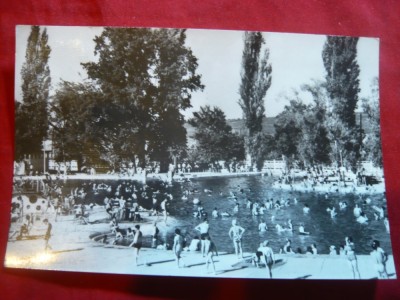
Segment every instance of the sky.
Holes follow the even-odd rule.
[[[192,112],[197,110],[204,105],[218,106],[224,111],[228,119],[241,118],[242,112],[238,103],[239,97],[240,75],[243,45],[243,31],[188,29],[186,43],[198,59],[198,73],[202,75],[202,83],[206,86],[202,92],[195,92],[192,97],[192,103],[193,107],[184,113],[187,118],[192,116]],[[326,39],[324,35],[280,33],[269,33],[263,33],[266,44],[270,52],[269,61],[272,66],[272,84],[265,97],[266,116],[270,117],[278,115],[289,102],[284,95],[290,95],[294,89],[299,89],[302,84],[309,83],[313,80],[324,80],[325,72],[322,60],[322,50]],[[97,60],[94,54],[94,37],[101,34],[102,27],[46,26],[49,38],[48,44],[51,48],[51,54],[49,64],[52,80],[52,93],[57,89],[57,85],[61,79],[68,81],[79,82],[88,77],[79,63]],[[379,38],[360,38],[358,44],[358,61],[360,68],[360,98],[369,96],[372,79],[379,76]],[[17,100],[21,100],[21,84],[20,71],[25,60],[26,45],[30,30],[30,26],[18,26],[16,30],[16,74],[15,87]]]

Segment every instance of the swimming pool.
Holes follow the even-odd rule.
[[[65,191],[83,186],[89,187],[93,183],[99,184],[101,182],[111,186],[113,194],[118,185],[134,185],[137,190],[139,204],[146,208],[152,208],[151,194],[157,191],[156,196],[159,202],[166,191],[174,197],[169,206],[169,214],[178,220],[181,230],[188,240],[200,234],[193,229],[203,220],[193,216],[193,212],[197,210],[197,205],[193,204],[193,199],[198,198],[208,216],[210,227],[210,235],[220,251],[233,252],[233,246],[228,233],[233,218],[237,219],[239,223],[246,231],[243,237],[243,251],[253,252],[263,240],[268,239],[272,248],[276,253],[283,246],[287,238],[292,239],[292,249],[300,248],[303,252],[310,244],[315,243],[320,254],[328,254],[330,245],[335,245],[338,250],[340,244],[344,243],[345,236],[352,236],[356,246],[356,254],[369,254],[371,250],[370,245],[373,239],[379,240],[383,249],[391,253],[390,235],[386,230],[382,220],[375,220],[373,206],[386,206],[386,200],[383,194],[365,195],[331,193],[327,195],[314,192],[305,192],[281,190],[273,186],[274,178],[266,176],[238,176],[236,177],[219,177],[194,179],[190,182],[175,182],[170,185],[154,180],[148,182],[145,197],[140,196],[144,184],[137,182],[129,182],[125,180],[69,180],[64,183]],[[268,199],[279,200],[283,203],[287,201],[290,205],[277,209],[266,210],[263,215],[253,216],[250,209],[246,207],[247,200],[262,202]],[[361,224],[356,221],[353,213],[354,203],[358,203],[369,219],[368,224]],[[94,193],[88,188],[88,194],[85,199],[84,203],[96,202],[102,205],[106,192]],[[286,227],[288,219],[292,220],[294,231],[278,232],[275,227],[277,223]],[[215,207],[220,212],[228,212],[232,216],[213,218],[210,214]],[[175,227],[171,226],[164,238],[171,245]],[[258,225],[261,220],[265,220],[269,229],[261,234],[258,230]],[[298,235],[298,227],[300,223],[304,224],[305,230],[310,232],[310,235]],[[337,216],[333,219],[327,211],[327,207],[336,207]],[[232,193],[236,195],[239,206],[239,212],[234,215],[233,210],[235,203]],[[338,204],[344,200],[349,206],[341,211]],[[311,211],[304,215],[303,208],[306,203]],[[183,198],[185,191],[190,191],[188,196]]]

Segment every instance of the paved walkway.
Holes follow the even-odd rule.
[[[135,267],[132,248],[117,246],[106,245],[89,240],[89,235],[107,230],[108,224],[83,225],[69,217],[63,217],[57,222],[53,222],[53,235],[50,241],[53,250],[46,253],[44,249],[44,239],[15,241],[13,238],[8,244],[5,265],[9,267],[89,272],[173,276],[241,278],[268,278],[269,276],[266,268],[257,268],[250,263],[251,253],[245,253],[245,260],[238,260],[234,254],[220,253],[220,255],[214,258],[217,274],[207,272],[204,259],[200,253],[183,252],[182,256],[187,268],[178,268],[172,251],[149,249],[141,249],[139,257],[139,266]],[[276,255],[277,264],[273,268],[273,278],[290,279],[353,279],[351,270],[346,259],[338,256],[333,258],[326,255],[308,256],[292,255]],[[361,279],[372,279],[377,277],[370,255],[358,255],[358,262]],[[396,278],[393,257],[390,255],[387,265],[387,270],[392,279]],[[144,231],[148,230],[145,225]]]

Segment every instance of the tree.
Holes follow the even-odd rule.
[[[356,123],[355,110],[357,106],[358,98],[358,94],[360,90],[359,85],[359,79],[360,69],[357,60],[357,48],[358,38],[352,37],[348,37],[328,36],[324,46],[322,55],[323,61],[327,75],[326,74],[327,90],[332,102],[333,112],[338,115],[341,121],[350,128],[354,128]]]
[[[340,161],[344,160],[354,166],[359,158],[359,152],[360,146],[358,136],[359,132],[356,126],[356,117],[355,110],[357,106],[359,89],[359,75],[360,71],[357,59],[357,46],[358,38],[352,37],[346,37],[328,36],[323,49],[322,56],[324,65],[327,73],[326,78],[327,89],[331,102],[332,111],[330,111],[331,117],[331,137],[341,152],[342,159]]]
[[[186,146],[186,132],[183,126],[184,120],[181,112],[190,106],[191,92],[203,88],[200,81],[200,75],[196,74],[197,66],[197,60],[190,49],[185,47],[185,30],[118,28],[106,28],[101,35],[95,38],[95,54],[99,57],[98,62],[92,62],[83,64],[90,78],[103,94],[102,100],[104,107],[98,109],[97,125],[100,141],[107,141],[104,145],[104,152],[109,153],[109,160],[114,153],[120,161],[134,161],[134,157],[138,157],[141,166],[145,167],[147,159],[160,160],[165,171],[171,152]],[[100,127],[104,134],[100,135]]]
[[[77,160],[80,166],[88,164],[97,164],[104,159],[104,155],[103,151],[105,147],[104,142],[109,142],[99,139],[99,131],[96,125],[97,115],[96,111],[101,110],[100,93],[87,83],[75,83],[62,81],[52,99],[50,119],[50,130],[55,152],[55,159],[59,161],[70,160]]]
[[[15,133],[15,152],[17,160],[25,154],[37,154],[41,152],[43,142],[47,135],[48,125],[48,114],[47,107],[51,80],[50,75],[50,70],[48,65],[51,49],[48,44],[48,37],[46,28],[41,31],[40,26],[32,26],[30,34],[28,38],[25,60],[21,71],[22,81],[22,102],[15,105]]]
[[[184,30],[172,29],[161,29],[155,32],[156,57],[158,58],[158,62],[153,70],[156,81],[156,92],[155,101],[153,106],[154,126],[152,130],[154,137],[150,139],[149,147],[151,148],[150,159],[161,162],[161,169],[166,170],[167,164],[171,157],[181,158],[185,155],[187,142],[186,131],[184,125],[185,121],[181,112],[191,107],[191,92],[205,87],[201,84],[201,76],[196,73],[197,65],[197,59],[193,54],[191,50],[185,47],[186,34]]]
[[[364,114],[366,115],[370,125],[370,129],[366,135],[364,140],[363,149],[366,154],[366,159],[371,160],[375,166],[382,167],[383,165],[382,152],[381,145],[380,122],[379,92],[379,81],[377,77],[372,80],[371,86],[371,95],[367,98],[362,98],[362,106]]]
[[[264,38],[260,32],[245,32],[244,39],[244,47],[242,59],[242,64],[240,94],[239,104],[243,111],[246,128],[248,129],[247,150],[259,169],[261,167],[263,158],[259,156],[261,151],[257,151],[257,145],[261,145],[262,120],[264,116],[265,109],[264,104],[264,98],[271,84],[271,80],[272,66],[268,63],[269,53],[268,47],[264,51],[264,56],[260,58],[263,44],[265,44]]]
[[[275,148],[278,154],[285,156],[289,165],[290,165],[292,161],[300,159],[299,151],[300,143],[303,138],[304,118],[305,112],[309,109],[301,100],[297,98],[298,99],[291,99],[289,105],[285,106],[284,111],[279,114],[276,118],[274,126],[275,128]]]
[[[304,120],[303,137],[299,151],[304,161],[313,164],[313,163],[322,164],[331,164],[331,155],[332,147],[331,142],[328,136],[328,131],[326,123],[327,119],[327,108],[328,98],[325,83],[315,81],[310,84],[306,84],[301,87],[301,90],[305,92],[310,93],[314,102],[310,109],[305,112]]]
[[[326,125],[326,108],[327,98],[325,86],[322,82],[315,82],[301,86],[301,93],[294,89],[294,95],[285,97],[289,101],[289,105],[285,106],[284,111],[276,117],[275,125],[275,150],[276,156],[283,154],[286,158],[289,165],[296,160],[302,162],[302,165],[327,164],[331,163],[331,146]],[[305,93],[312,95],[313,103],[306,105],[304,102]]]
[[[193,113],[193,118],[189,119],[188,123],[195,128],[195,132],[194,137],[197,142],[197,156],[200,162],[213,163],[220,160],[227,161],[233,159],[240,160],[244,159],[244,147],[243,138],[232,132],[231,126],[227,124],[226,118],[224,113],[219,107],[212,107],[208,106],[201,107],[199,111]]]

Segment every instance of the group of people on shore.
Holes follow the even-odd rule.
[[[352,237],[348,236],[349,237],[345,237],[344,244],[340,244],[340,248],[338,253],[335,246],[331,245],[329,249],[329,256],[334,257],[338,256],[346,258],[350,267],[354,279],[361,279],[360,272],[359,272],[357,259],[355,251],[355,245]],[[386,270],[386,264],[388,256],[384,250],[380,246],[380,242],[377,240],[373,240],[371,244],[372,252],[370,253],[372,260],[372,264],[378,274],[378,278],[388,278],[388,274]],[[295,254],[292,248],[290,239],[287,239],[286,245],[282,248],[280,253],[289,254]],[[314,243],[307,247],[306,255],[317,255],[318,253],[317,245]],[[302,254],[301,250],[296,252],[299,254]]]
[[[380,242],[377,240],[373,240],[371,243],[372,250],[370,254],[372,261],[372,266],[375,270],[379,279],[385,279],[389,278],[386,268],[386,263],[388,259],[388,256],[384,250],[380,246]],[[352,237],[346,237],[344,246],[341,254],[346,257],[352,273],[354,279],[362,279],[359,271],[357,257],[355,251],[355,245],[353,241]]]
[[[210,226],[208,220],[204,219],[205,220],[194,228],[200,233],[200,239],[196,236],[185,250],[190,251],[199,251],[206,261],[206,268],[212,265],[215,274],[216,269],[213,257],[218,254],[216,245],[211,239],[209,233]],[[353,237],[345,237],[344,244],[340,245],[339,253],[333,245],[329,248],[329,252],[330,257],[341,257],[347,260],[351,272],[354,279],[360,279],[361,280]],[[264,240],[259,246],[251,258],[252,264],[257,267],[264,265],[268,272],[269,278],[272,278],[272,268],[277,261],[269,240]],[[371,265],[376,270],[378,278],[385,279],[389,277],[386,268],[386,263],[388,259],[386,252],[382,249],[378,240],[373,240],[371,244],[372,250],[370,254],[372,260]],[[246,230],[238,224],[237,220],[233,219],[228,234],[233,243],[234,255],[240,260],[245,260],[242,247],[243,236]],[[185,249],[185,239],[178,227],[175,231],[174,243],[172,249],[175,255],[178,267],[185,267],[181,254]],[[314,243],[307,247],[306,253],[298,249],[295,251],[292,246],[292,240],[286,239],[285,245],[280,248],[279,255],[303,254],[316,256],[318,253],[317,245]]]

